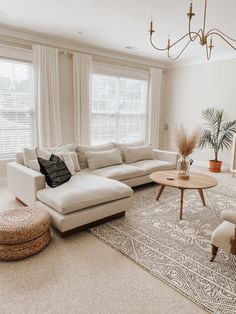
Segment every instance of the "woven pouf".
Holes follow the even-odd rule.
[[[50,224],[50,217],[48,213],[42,210],[32,208],[28,207],[23,207],[15,209],[0,211],[0,260],[15,260],[24,258],[33,255],[41,250],[49,243],[51,236],[49,228]]]

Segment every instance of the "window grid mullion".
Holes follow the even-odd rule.
[[[0,58],[0,117],[1,121],[0,134],[0,159],[14,158],[16,152],[21,150],[25,147],[30,146],[34,143],[34,132],[33,125],[34,113],[32,86],[32,65],[28,63],[13,60],[15,61]]]
[[[92,104],[93,102],[92,111],[92,140],[93,144],[97,144],[112,141],[120,142],[118,141],[130,140],[145,139],[147,106],[146,87],[147,81],[143,80],[127,79],[129,78],[93,73],[93,94]],[[100,87],[99,92],[95,91],[98,85]]]

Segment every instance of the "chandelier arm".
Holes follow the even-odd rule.
[[[176,57],[172,58],[169,53],[169,48],[168,51],[168,58],[173,61],[178,59],[182,54],[191,42],[191,40],[189,40],[182,50],[180,52]]]
[[[167,48],[159,48],[153,44],[152,37],[151,33],[150,36],[150,42],[153,48],[159,51],[165,51],[169,49]]]
[[[179,39],[168,47],[164,48],[159,48],[155,45],[154,45],[152,40],[152,36],[150,33],[150,42],[154,49],[155,48],[157,50],[162,51],[166,51],[174,46],[188,36],[190,35],[188,33],[184,35]]]
[[[211,48],[209,53],[209,47],[207,42],[206,45],[206,52],[207,60],[209,61],[211,57]]]
[[[206,37],[207,37],[211,36],[213,32],[214,32],[218,33],[232,41],[236,42],[236,39],[233,38],[229,36],[223,32],[218,29],[214,28],[210,30],[206,33]]]
[[[189,32],[188,33],[189,37],[192,42],[195,41],[195,40],[197,36],[198,37],[201,39],[200,32],[202,32],[202,28],[201,30],[200,28],[198,32],[192,32],[191,29],[191,19],[189,19],[189,26],[188,30]],[[190,35],[195,34],[196,36],[195,38]]]
[[[171,44],[169,48],[171,48],[177,44],[181,41],[188,36],[189,36],[189,33],[187,33],[175,42],[172,44]],[[194,32],[193,32],[192,33],[196,35],[198,34]],[[195,37],[194,41],[196,39]]]
[[[208,36],[213,35],[219,36],[222,40],[223,40],[230,46],[231,46],[232,49],[236,50],[236,47],[234,46],[225,38],[219,33],[215,32],[211,32],[213,33],[208,34]]]
[[[189,22],[188,31],[190,32],[188,32],[190,40],[193,41],[194,41],[194,40],[191,35],[191,19],[189,16]]]

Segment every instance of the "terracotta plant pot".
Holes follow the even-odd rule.
[[[218,173],[221,172],[222,161],[218,161],[210,160],[209,163],[209,171],[212,172]]]

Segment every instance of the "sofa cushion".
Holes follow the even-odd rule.
[[[96,205],[131,196],[133,192],[131,188],[124,184],[118,181],[113,180],[94,175],[83,171],[84,172],[78,172],[67,182],[60,186],[53,188],[48,187],[37,192],[37,196],[40,201],[53,208],[62,214],[66,214],[82,209]]]
[[[63,153],[55,154],[64,161],[71,174],[74,175],[75,173],[76,172],[81,170],[78,160],[76,152],[65,152],[67,153]]]
[[[114,144],[110,143],[105,143],[107,144],[93,145],[78,145],[76,146],[76,150],[79,162],[81,169],[89,168],[88,167],[87,159],[86,155],[86,152],[91,151],[105,151],[109,150],[114,149]]]
[[[143,160],[149,160],[154,159],[154,154],[151,145],[146,145],[142,146],[132,147],[127,147],[124,151],[125,163],[129,163],[128,164]]]
[[[176,165],[175,164],[170,162],[153,159],[154,160],[145,160],[139,161],[131,164],[129,165],[135,166],[145,171],[146,174],[150,174],[156,171],[165,170],[169,170],[176,169]]]
[[[93,170],[105,167],[122,164],[122,161],[120,151],[120,150],[116,148],[111,150],[105,151],[100,151],[96,152],[90,151],[86,152],[86,154],[88,165],[90,170]]]
[[[114,142],[114,147],[120,149],[121,153],[122,160],[124,163],[125,159],[124,154],[124,150],[128,147],[134,147],[144,145],[144,141],[142,140],[135,140],[137,141],[127,142],[129,141],[118,143]]]
[[[38,161],[37,158],[41,158],[49,160],[51,156],[51,154],[53,154],[57,155],[62,153],[71,152],[75,151],[75,145],[76,144],[72,143],[71,144],[61,145],[57,147],[53,148],[24,148],[23,154],[24,162],[25,166],[26,166],[36,171],[40,168],[36,166]]]
[[[64,161],[62,160],[57,156],[52,154],[49,160],[38,158],[39,166],[40,164],[40,169],[41,173],[45,175],[46,181],[49,186],[53,188],[54,188],[66,182],[71,179],[71,174],[66,165]]]
[[[117,180],[124,180],[136,177],[138,177],[146,175],[145,171],[137,167],[129,165],[123,164],[119,165],[117,165],[103,168],[90,171],[92,174]]]

